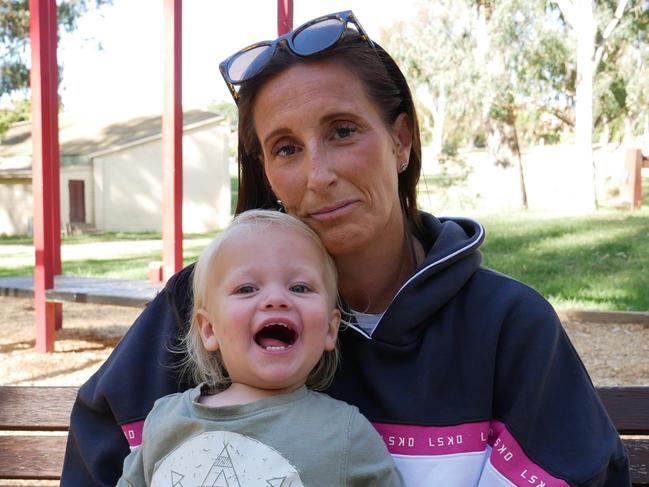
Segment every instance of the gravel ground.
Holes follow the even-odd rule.
[[[0,383],[14,385],[80,385],[99,367],[139,313],[135,308],[68,303],[64,303],[64,326],[56,335],[55,353],[41,354],[34,351],[35,338],[33,300],[0,296]],[[567,331],[597,386],[630,385],[649,385],[649,325],[635,324],[619,324],[584,322],[571,320],[563,322]]]

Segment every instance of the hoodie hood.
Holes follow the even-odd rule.
[[[417,340],[421,327],[430,325],[430,317],[438,312],[467,282],[480,266],[482,258],[479,248],[484,239],[484,228],[476,221],[466,218],[438,218],[423,212],[421,216],[424,227],[424,239],[422,243],[427,251],[426,258],[420,267],[396,294],[380,321],[371,338],[374,340],[394,345],[405,345]],[[358,327],[352,327],[357,331],[365,335]]]

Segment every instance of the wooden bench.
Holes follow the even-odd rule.
[[[40,387],[0,386],[0,479],[19,480],[60,479],[69,422],[69,414],[77,392],[77,387]],[[597,389],[613,422],[622,436],[630,455],[633,486],[649,486],[649,387],[616,387]]]
[[[51,479],[56,480],[60,478],[66,444],[70,413],[77,393],[77,387],[42,387],[0,386],[0,479],[16,480],[21,479],[34,480]]]

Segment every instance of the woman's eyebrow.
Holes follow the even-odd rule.
[[[319,122],[322,125],[330,122],[336,119],[345,119],[355,121],[360,117],[354,112],[349,110],[347,111],[339,111],[327,113],[320,117]],[[266,143],[271,139],[280,135],[286,135],[292,133],[291,129],[287,127],[278,127],[265,136],[262,142],[262,145]]]
[[[272,131],[267,135],[266,135],[262,141],[262,146],[266,145],[268,141],[278,136],[290,134],[292,131],[287,127],[278,127]]]
[[[326,123],[339,118],[355,120],[359,118],[359,116],[356,112],[349,110],[345,111],[338,111],[326,114],[321,117],[320,120],[321,123]]]

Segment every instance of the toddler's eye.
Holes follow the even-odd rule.
[[[256,291],[255,287],[251,285],[245,285],[240,287],[236,290],[237,295],[238,294],[247,294],[252,293]]]
[[[303,284],[294,284],[289,288],[291,292],[298,293],[307,293],[311,291],[311,290],[307,285]]]

